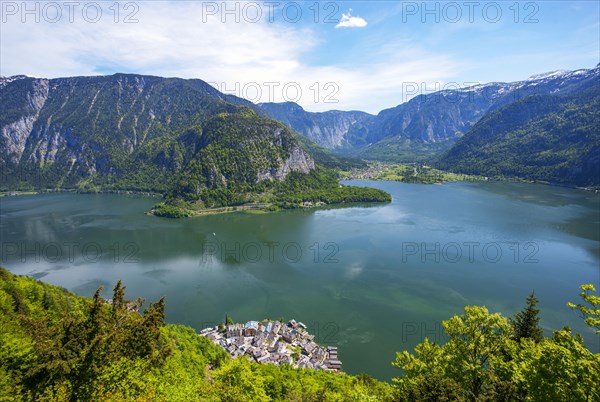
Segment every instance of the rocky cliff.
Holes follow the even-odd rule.
[[[283,180],[289,172],[307,173],[315,168],[314,162],[288,129],[271,120],[261,117],[262,112],[250,102],[219,92],[203,81],[135,75],[117,74],[112,76],[63,78],[50,80],[19,76],[0,79],[0,168],[4,172],[0,186],[9,187],[24,183],[36,187],[77,187],[82,185],[118,188],[164,190],[192,163],[204,163],[206,176],[197,177],[200,186],[226,185],[230,180],[255,183],[263,180]]]
[[[320,145],[328,149],[344,148],[350,146],[346,134],[353,125],[359,125],[373,116],[367,113],[358,111],[339,111],[335,110],[319,113],[307,112],[298,104],[291,102],[283,103],[262,103],[258,106],[263,109],[269,116],[281,122],[289,127]]]

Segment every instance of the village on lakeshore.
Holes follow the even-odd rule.
[[[225,349],[234,358],[244,355],[260,363],[268,363],[278,365],[288,364],[296,368],[307,368],[319,370],[340,371],[342,364],[337,355],[337,347],[331,346],[320,346],[314,340],[314,335],[309,334],[305,325],[292,319],[286,323],[279,321],[250,321],[244,324],[232,322],[226,318],[225,323],[218,326],[204,329],[199,334],[208,338]]]

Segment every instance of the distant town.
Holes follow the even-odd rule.
[[[225,349],[233,358],[244,355],[260,363],[267,363],[277,365],[288,364],[296,368],[307,368],[319,370],[340,371],[342,364],[337,355],[337,347],[331,346],[320,346],[314,340],[314,336],[308,333],[305,325],[292,319],[286,323],[279,321],[250,321],[244,324],[238,323],[229,323],[226,317],[225,324],[221,324],[217,327],[207,328],[201,331],[200,335],[208,338]]]

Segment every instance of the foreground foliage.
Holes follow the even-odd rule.
[[[400,400],[405,401],[571,401],[600,401],[600,354],[594,354],[586,348],[580,335],[573,335],[568,327],[555,331],[551,338],[543,338],[538,323],[537,300],[533,294],[527,299],[527,306],[510,321],[498,313],[490,314],[486,307],[466,306],[462,316],[455,316],[442,323],[449,340],[445,345],[438,345],[426,339],[416,347],[414,355],[406,351],[397,354],[394,366],[403,370],[404,375],[394,380],[398,388]],[[594,291],[593,285],[584,285],[581,289]]]
[[[164,324],[164,299],[149,305],[141,315],[134,310],[143,306],[143,301],[129,302],[124,298],[124,288],[120,282],[114,287],[112,302],[103,301],[98,291],[92,300],[77,296],[63,289],[25,277],[17,277],[0,267],[0,400],[70,401],[74,400],[119,401],[268,401],[272,400],[309,401],[393,401],[393,389],[389,384],[377,381],[365,375],[354,377],[349,375],[253,363],[243,358],[232,360],[224,350],[188,327]]]
[[[554,332],[551,338],[538,339],[536,300],[532,294],[523,310],[512,321],[497,313],[491,314],[485,307],[467,306],[462,315],[453,317],[442,324],[450,341],[441,346],[426,340],[415,348],[415,353],[398,352],[393,365],[403,370],[393,385],[378,381],[364,374],[355,376],[337,373],[255,363],[243,358],[231,359],[224,350],[188,327],[164,324],[164,298],[145,307],[143,299],[132,302],[125,299],[125,289],[119,281],[114,288],[112,300],[103,300],[98,290],[92,299],[83,298],[58,287],[42,283],[28,277],[17,277],[0,267],[0,400],[15,401],[151,401],[466,401],[600,401],[600,354],[593,354],[584,345],[581,336],[572,334],[568,327]],[[593,285],[584,285],[582,294],[592,310],[599,305]],[[515,335],[520,329],[527,328],[518,340]]]

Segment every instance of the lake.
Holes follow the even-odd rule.
[[[28,275],[90,297],[100,285],[108,298],[117,279],[123,280],[128,298],[144,297],[149,302],[166,295],[168,322],[186,324],[198,330],[222,321],[226,313],[238,323],[256,319],[294,319],[304,322],[320,343],[337,345],[344,370],[352,374],[365,372],[385,381],[398,374],[391,366],[396,351],[411,349],[425,337],[438,342],[444,342],[441,321],[461,312],[465,305],[483,305],[509,316],[520,310],[532,289],[540,299],[541,323],[547,335],[566,324],[583,335],[592,352],[600,352],[600,340],[565,303],[578,300],[579,284],[588,283],[600,284],[600,195],[578,190],[524,183],[452,183],[441,185],[426,185],[385,182],[354,181],[349,184],[380,188],[392,194],[393,203],[332,209],[312,209],[263,214],[235,213],[178,220],[165,219],[144,215],[157,199],[109,194],[91,195],[64,193],[0,198],[1,265],[17,274]]]

